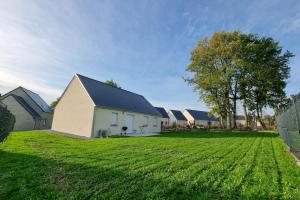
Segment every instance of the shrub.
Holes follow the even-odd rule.
[[[0,106],[0,143],[1,143],[5,140],[9,133],[10,132],[12,131],[15,123],[15,118],[13,114],[5,107],[1,105]]]

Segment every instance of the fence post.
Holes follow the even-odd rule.
[[[296,122],[299,135],[300,133],[300,126],[299,111],[297,105],[297,101],[296,96],[293,95],[292,97],[294,106],[295,106],[295,108]]]

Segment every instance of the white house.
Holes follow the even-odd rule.
[[[189,124],[191,125],[208,126],[218,126],[219,124],[219,120],[212,116],[209,116],[208,112],[204,111],[200,111],[196,110],[187,109],[185,110],[184,110],[183,114],[187,119]]]
[[[50,129],[52,121],[53,114],[52,110],[46,102],[36,93],[22,87],[19,87],[7,93],[0,97],[1,104],[5,106],[15,117],[16,121],[14,125],[14,131],[22,131],[42,129]]]
[[[169,126],[170,124],[170,119],[165,109],[161,107],[155,107],[160,114],[162,115],[161,122],[161,126]]]
[[[170,119],[170,125],[177,124],[175,125],[183,126],[187,125],[187,120],[184,116],[181,111],[177,110],[170,110],[168,113],[168,115]]]
[[[156,133],[161,131],[160,120],[161,122],[161,114],[141,95],[118,88],[116,88],[102,82],[77,74],[76,74],[71,81],[63,93],[55,109],[52,126],[52,130],[63,133],[71,134],[86,137],[98,137],[100,132],[101,133],[105,132],[110,135],[118,135],[124,132],[133,134],[150,133]],[[124,127],[128,127],[126,131],[123,130]]]
[[[236,121],[237,127],[245,127],[246,125],[246,123],[245,116],[241,115],[237,115],[236,117]]]

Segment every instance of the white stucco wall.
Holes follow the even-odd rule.
[[[29,94],[25,93],[23,89],[19,88],[16,89],[11,92],[11,94],[16,94],[14,95],[19,96],[23,98],[26,102],[28,104],[40,115],[42,115],[43,111],[28,95]]]
[[[80,136],[91,137],[92,132],[94,109],[94,104],[87,92],[84,88],[77,76],[74,76],[61,98],[56,107],[54,113],[52,125],[52,130],[64,133],[74,134]]]
[[[194,119],[190,113],[186,110],[185,111],[184,109],[183,114],[186,118],[188,120],[188,124],[194,124]]]
[[[170,122],[169,118],[161,118],[161,122],[163,122],[163,126],[169,126],[170,125],[169,120]]]
[[[187,125],[187,121],[185,120],[177,120],[176,123],[178,125],[183,126]]]
[[[173,113],[169,111],[168,113],[170,120],[170,126],[171,126],[175,123],[177,125],[183,126],[187,125],[187,120],[177,120],[173,114]]]
[[[150,115],[139,113],[138,113],[123,111],[107,108],[96,107],[95,110],[93,132],[93,137],[97,136],[98,133],[100,129],[103,130],[108,130],[109,134],[112,135],[118,135],[121,133],[122,129],[123,126],[127,126],[127,116],[129,115],[133,115],[134,117],[133,124],[133,128],[134,132],[132,133],[140,134],[141,132],[141,126],[143,126],[145,121],[144,117],[147,116],[148,118],[148,126],[143,128],[142,132],[145,133],[157,133],[161,131],[160,120],[161,122],[161,117]],[[117,113],[118,117],[117,124],[112,124],[112,113]]]
[[[35,121],[31,115],[11,96],[9,96],[2,100],[2,103],[6,105],[8,110],[15,116],[15,120],[16,120],[14,127],[14,131],[22,131],[31,130],[35,129]]]
[[[246,121],[244,120],[236,120],[237,126],[245,126],[246,125]]]

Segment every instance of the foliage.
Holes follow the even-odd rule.
[[[15,122],[15,118],[13,114],[5,107],[1,105],[0,106],[0,143],[4,141],[7,137],[8,135],[13,129]]]
[[[276,134],[267,132],[194,132],[166,133],[162,136],[131,138],[117,138],[86,140],[73,139],[42,131],[13,133],[0,148],[0,199],[120,199],[275,199],[300,199],[300,170],[295,164],[294,160],[285,150],[285,146]]]
[[[117,88],[121,88],[114,80],[110,79],[111,80],[107,80],[105,83],[113,87]]]
[[[55,109],[55,108],[57,105],[60,99],[61,98],[57,98],[57,99],[53,101],[50,105],[51,108],[54,109]]]
[[[284,103],[286,98],[284,90],[286,86],[286,81],[290,74],[289,59],[295,55],[288,51],[282,54],[282,47],[271,38],[267,38],[252,34],[244,34],[238,31],[232,32],[220,32],[213,34],[211,38],[204,38],[191,53],[191,63],[186,70],[192,73],[192,77],[186,78],[189,84],[194,85],[194,90],[199,92],[201,98],[211,109],[211,113],[218,115],[223,123],[226,122],[227,128],[236,127],[236,119],[237,101],[242,100],[246,118],[248,118],[248,112],[256,111],[256,115],[263,126],[262,115],[263,108],[270,107],[277,110]],[[233,126],[231,123],[233,117]]]

